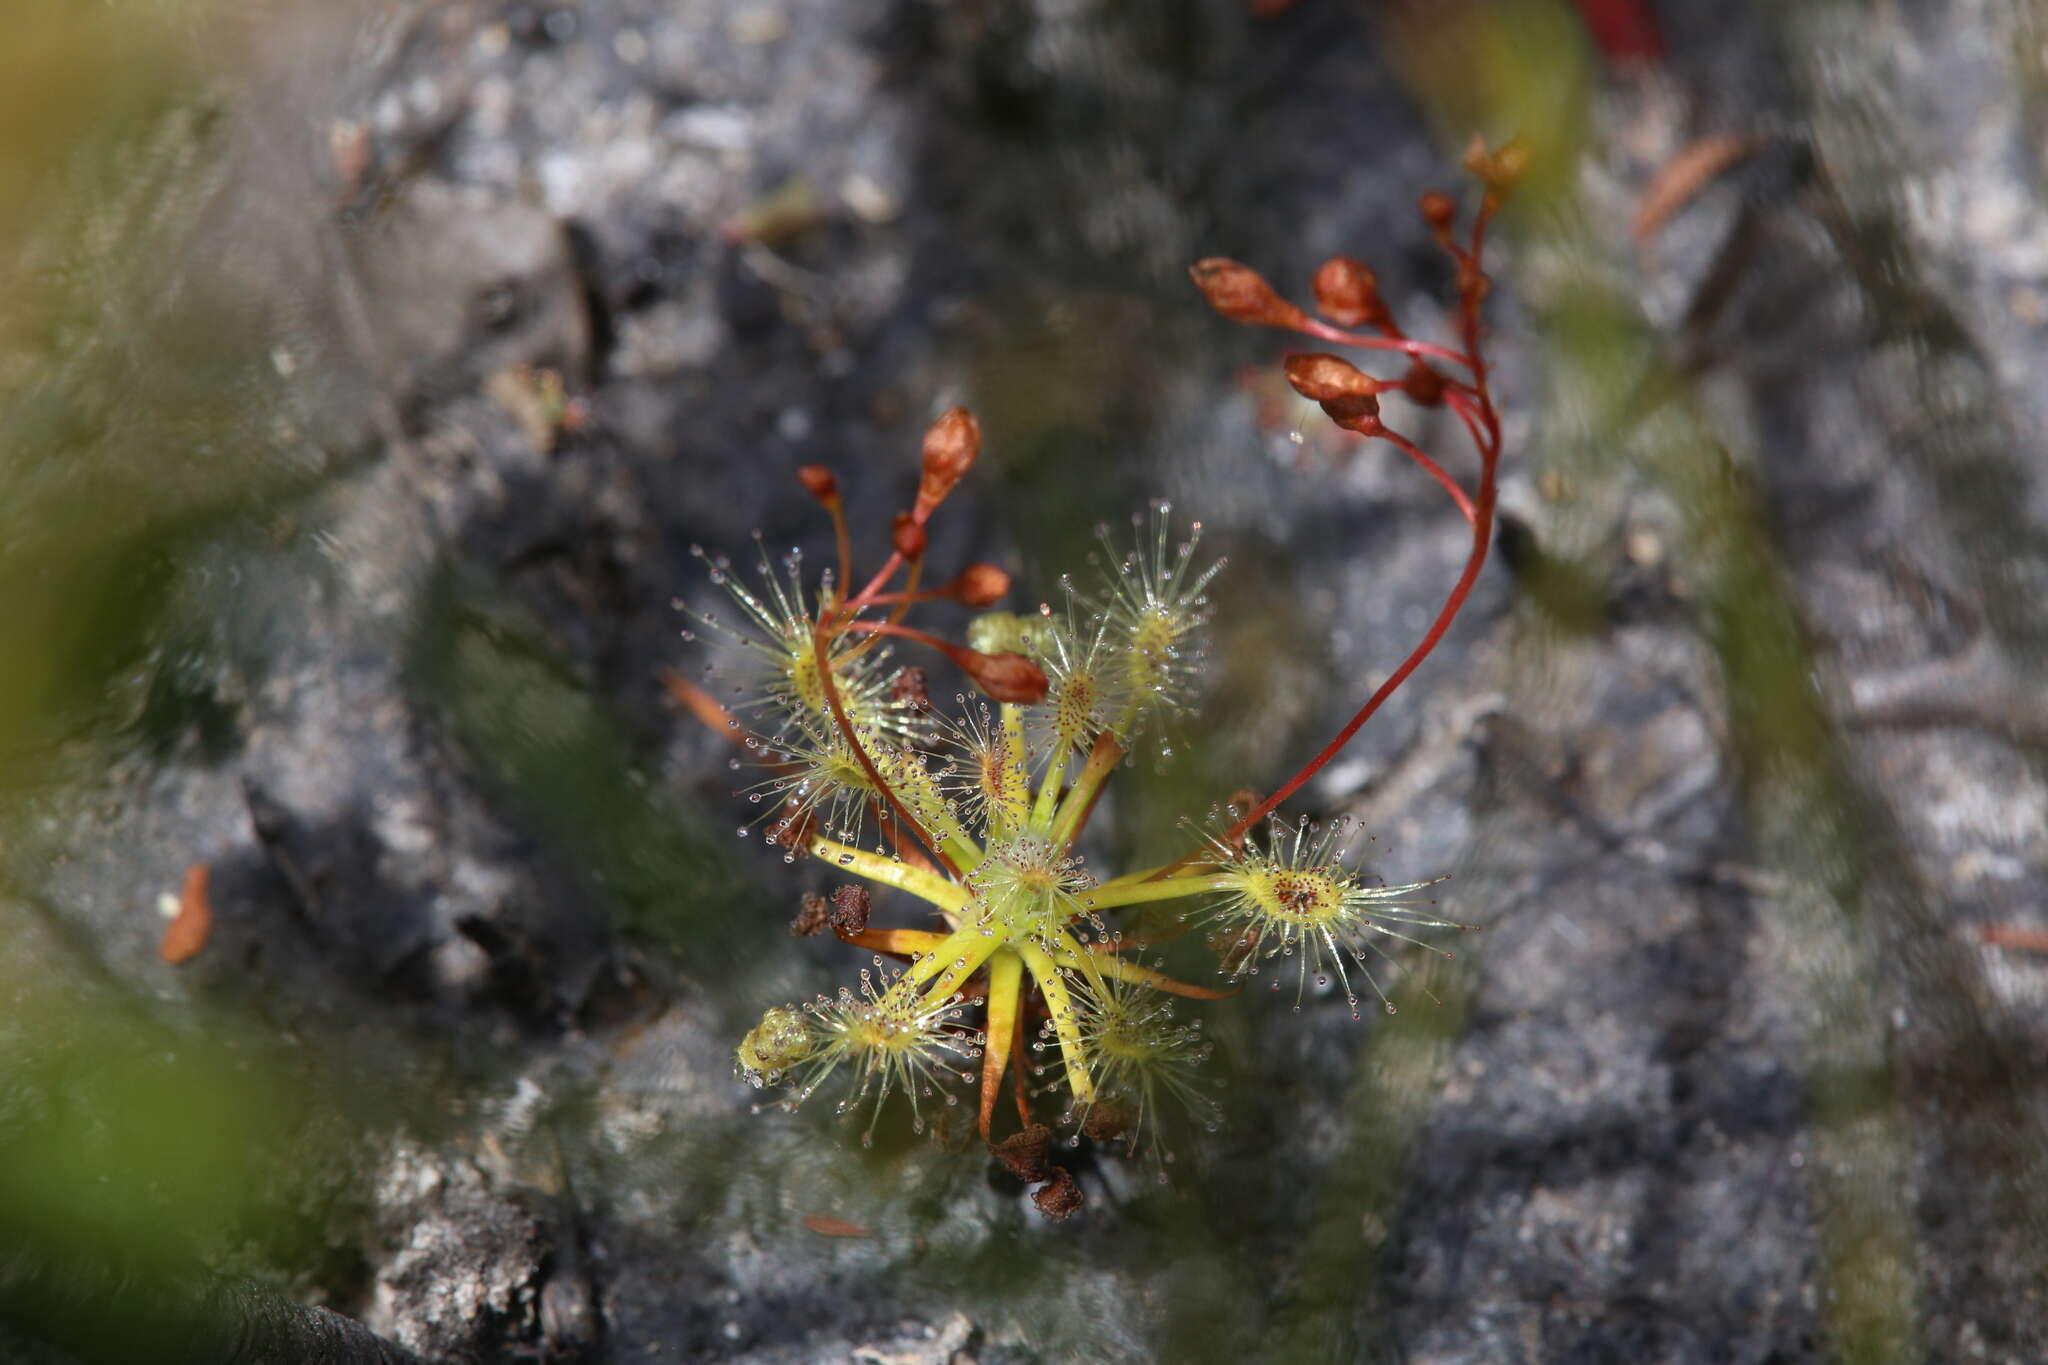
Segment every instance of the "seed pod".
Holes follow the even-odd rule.
[[[896,670],[890,677],[889,686],[891,699],[903,704],[914,712],[923,713],[933,709],[928,692],[928,673],[921,667],[905,666]]]
[[[1197,262],[1190,270],[1190,277],[1217,312],[1236,322],[1284,327],[1297,327],[1308,320],[1299,308],[1281,298],[1265,280],[1249,267],[1228,258],[1212,257]]]
[[[956,406],[943,414],[927,429],[922,445],[922,476],[913,517],[921,524],[974,464],[980,450],[982,438],[978,422],[967,408]]]
[[[844,884],[833,891],[829,910],[827,914],[829,925],[836,934],[843,938],[853,938],[867,929],[872,906],[869,891],[857,884]]]
[[[1434,407],[1441,404],[1446,382],[1441,374],[1418,357],[1400,382],[1403,391],[1413,402],[1426,407]]]
[[[839,489],[836,477],[829,467],[819,464],[801,466],[797,472],[797,477],[811,496],[820,503],[829,507],[839,500]]]
[[[792,800],[767,828],[764,837],[766,844],[792,850],[801,850],[807,846],[815,833],[816,821],[814,808]]]
[[[1289,382],[1301,396],[1320,402],[1354,398],[1373,398],[1384,386],[1339,356],[1323,353],[1289,355],[1285,362],[1285,373]]]
[[[821,893],[807,891],[802,898],[798,915],[791,923],[790,932],[797,936],[813,936],[821,933],[830,926],[828,901]]]
[[[1205,936],[1205,945],[1218,959],[1221,969],[1231,975],[1237,975],[1256,951],[1260,941],[1260,933],[1256,926],[1217,930]]]
[[[892,529],[892,544],[896,552],[906,560],[913,562],[922,558],[929,540],[924,528],[911,513],[899,512],[895,517]]]
[[[1120,1099],[1111,1098],[1098,1100],[1088,1111],[1082,1125],[1082,1132],[1092,1140],[1106,1145],[1121,1142],[1128,1144],[1138,1125],[1138,1114],[1131,1104]]]
[[[1054,1171],[1048,1159],[1051,1131],[1045,1124],[1033,1124],[1023,1130],[990,1146],[991,1153],[1016,1177],[1030,1184],[1050,1179]]]
[[[964,649],[955,660],[981,689],[997,701],[1028,705],[1042,701],[1050,683],[1043,670],[1026,656],[1014,653],[987,654]]]
[[[1345,256],[1332,256],[1315,273],[1313,286],[1317,309],[1330,321],[1349,327],[1368,325],[1379,327],[1391,323],[1391,316],[1379,293],[1375,273],[1361,261]]]
[[[987,608],[1003,598],[1009,590],[1011,581],[1008,573],[993,564],[978,562],[969,565],[960,571],[944,591],[952,599],[972,608]]]
[[[1071,1174],[1063,1168],[1055,1168],[1051,1180],[1032,1193],[1033,1203],[1046,1218],[1056,1222],[1065,1220],[1081,1209],[1084,1203],[1083,1193]]]
[[[1320,404],[1323,410],[1338,427],[1368,436],[1378,435],[1381,429],[1377,399],[1369,395],[1325,400]]]

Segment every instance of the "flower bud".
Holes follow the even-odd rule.
[[[1006,595],[1010,587],[1010,576],[1001,568],[985,562],[977,562],[964,567],[944,590],[949,597],[969,607],[979,609],[991,606]]]
[[[787,1006],[772,1008],[765,1013],[760,1023],[746,1035],[736,1052],[739,1065],[744,1074],[757,1085],[805,1061],[816,1052],[817,1040],[802,1010]]]
[[[914,562],[923,556],[928,542],[926,531],[911,513],[898,512],[895,517],[892,529],[892,543],[894,550],[906,560]]]
[[[1475,263],[1468,259],[1460,261],[1457,276],[1457,287],[1460,297],[1470,306],[1475,306],[1486,298],[1491,289],[1491,279]]]
[[[1391,321],[1391,316],[1379,293],[1375,273],[1361,261],[1345,256],[1333,256],[1318,268],[1313,283],[1317,309],[1328,319],[1343,326],[1354,327],[1363,325],[1382,326]]]
[[[1285,360],[1285,373],[1289,382],[1302,396],[1318,402],[1355,397],[1371,398],[1384,386],[1340,357],[1325,353],[1292,354]]]
[[[1456,216],[1456,203],[1449,194],[1437,190],[1431,190],[1421,195],[1420,210],[1427,224],[1438,234],[1447,234],[1454,224]]]
[[[955,660],[981,689],[997,701],[1019,704],[1035,704],[1045,697],[1049,684],[1046,674],[1038,665],[1022,654],[1010,653],[989,654],[963,649]]]
[[[1218,313],[1235,322],[1297,328],[1307,319],[1299,308],[1281,298],[1265,280],[1249,267],[1228,258],[1212,257],[1197,262],[1190,270],[1190,277]]]
[[[982,441],[978,420],[966,408],[956,406],[943,414],[927,429],[922,445],[922,473],[914,516],[920,524],[952,490],[976,461]]]
[[[1408,398],[1420,405],[1427,407],[1439,406],[1442,401],[1446,381],[1442,375],[1424,361],[1418,358],[1413,363],[1401,381],[1401,388]]]
[[[801,466],[797,472],[797,477],[811,496],[820,503],[829,507],[839,499],[839,490],[836,477],[828,467],[820,464]]]
[[[1463,164],[1467,171],[1480,181],[1497,202],[1508,194],[1526,172],[1530,158],[1529,146],[1523,139],[1515,138],[1490,152],[1481,138],[1475,136],[1463,157]]]

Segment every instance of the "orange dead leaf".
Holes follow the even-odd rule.
[[[1988,945],[2024,951],[2048,952],[2048,930],[2028,929],[2007,925],[1990,925],[1981,930],[1982,941]]]
[[[1717,176],[1750,156],[1761,146],[1761,139],[1753,135],[1722,133],[1699,139],[1677,153],[1659,169],[1644,192],[1632,226],[1632,237],[1639,245],[1655,234],[1663,224],[1691,201]]]
[[[930,952],[946,939],[946,935],[934,932],[905,929],[868,928],[844,937],[846,942],[878,952],[901,955]]]
[[[805,1216],[802,1221],[806,1228],[822,1236],[848,1238],[866,1237],[871,1235],[870,1230],[861,1225],[831,1216],[814,1214]]]
[[[660,672],[660,679],[672,698],[688,710],[708,728],[745,748],[748,735],[730,713],[705,690],[675,670],[665,669]]]
[[[204,863],[193,863],[186,871],[182,885],[178,912],[167,927],[158,949],[159,957],[168,964],[178,965],[188,961],[203,949],[210,935],[213,919],[209,901],[210,868]]]

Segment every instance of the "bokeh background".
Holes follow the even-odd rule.
[[[2038,0],[1296,0],[775,0],[293,5],[126,0],[12,7],[0,50],[0,1361],[1575,1362],[2039,1361],[2048,1351],[2048,771],[2048,497],[2041,475],[2048,347],[2048,8]],[[1457,572],[1466,533],[1437,490],[1384,449],[1353,448],[1276,382],[1283,342],[1212,316],[1184,276],[1198,256],[1235,255],[1297,295],[1329,253],[1366,257],[1411,330],[1441,325],[1451,276],[1413,209],[1474,133],[1529,141],[1534,170],[1495,240],[1490,321],[1509,447],[1498,550],[1451,639],[1294,809],[1363,819],[1389,881],[1442,875],[1460,955],[1382,973],[1403,1010],[1355,1023],[1341,998],[1242,996],[1204,1008],[1223,1127],[1175,1137],[1170,1180],[1084,1145],[1060,1152],[1089,1198],[1075,1222],[1048,1225],[978,1150],[887,1129],[864,1151],[824,1113],[756,1113],[730,1048],[763,1007],[845,980],[861,955],[786,930],[822,873],[760,849],[719,741],[671,707],[661,675],[702,666],[676,608],[716,601],[690,550],[830,545],[793,470],[830,462],[873,555],[931,414],[964,401],[986,425],[984,462],[934,529],[937,562],[1000,561],[1028,605],[1086,566],[1096,529],[1164,496],[1224,554],[1203,716],[1117,781],[1090,854],[1125,865],[1174,855],[1217,801],[1282,780],[1408,650]],[[1469,474],[1441,413],[1398,418]]]

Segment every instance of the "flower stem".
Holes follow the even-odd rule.
[[[951,873],[959,876],[959,870],[940,841],[927,832],[911,814],[894,790],[883,778],[851,724],[833,674],[833,663],[830,652],[830,637],[823,625],[813,627],[813,650],[818,661],[817,674],[821,691],[836,724],[872,785],[879,791],[905,828],[913,832]]]

